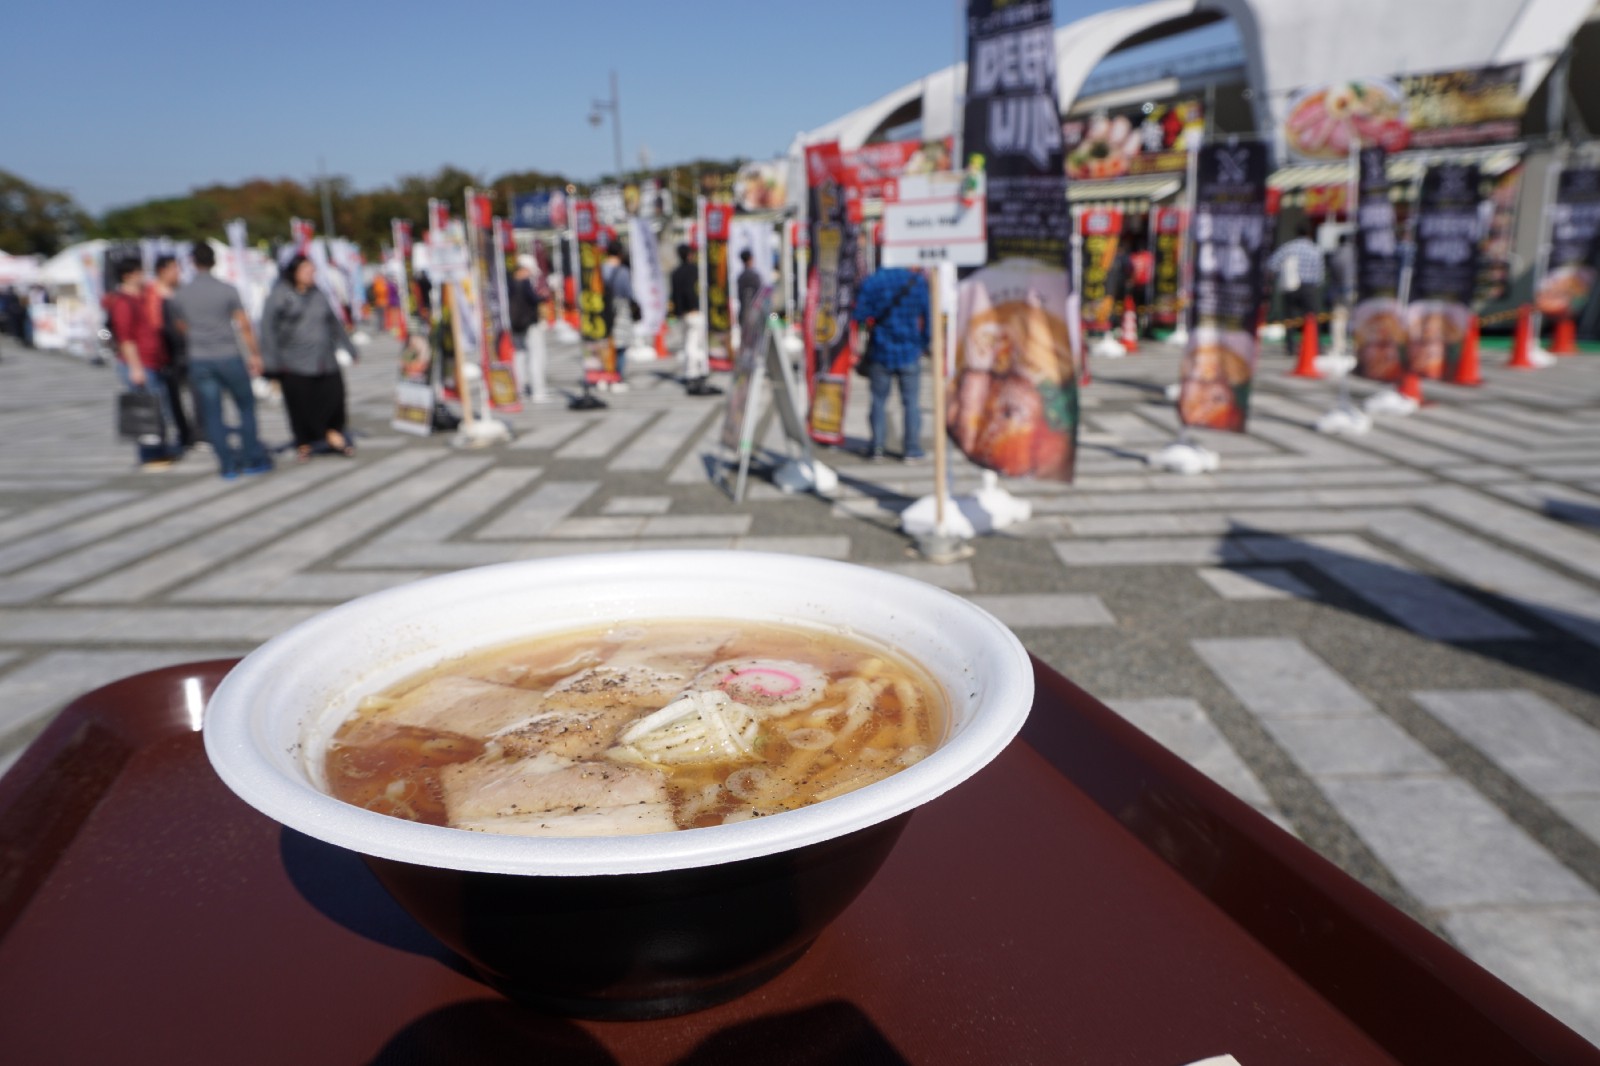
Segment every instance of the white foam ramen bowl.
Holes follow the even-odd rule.
[[[1010,630],[990,614],[949,592],[907,577],[843,563],[804,557],[737,551],[685,551],[595,555],[492,566],[431,578],[348,602],[287,630],[250,654],[223,680],[206,707],[203,729],[207,755],[222,780],[249,805],[294,830],[363,854],[442,869],[550,876],[644,873],[707,866],[777,853],[851,833],[916,808],[961,783],[989,763],[1018,734],[1033,700],[1033,672],[1027,653]],[[415,823],[357,808],[325,793],[322,767],[329,740],[363,697],[455,656],[543,634],[641,620],[697,617],[822,626],[884,645],[919,664],[943,689],[951,712],[946,738],[930,756],[895,775],[844,796],[781,814],[724,826],[623,837],[536,838],[480,833]]]

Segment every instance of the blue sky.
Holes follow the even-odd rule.
[[[313,177],[320,157],[363,189],[451,163],[489,175],[517,169],[559,170],[583,179],[612,168],[612,129],[587,123],[591,100],[608,97],[608,70],[618,70],[625,161],[631,166],[644,146],[657,164],[698,157],[769,156],[782,153],[796,131],[821,124],[958,58],[958,0],[796,0],[787,4],[699,0],[692,2],[393,2],[160,0],[147,4],[20,0],[5,15],[7,83],[36,89],[10,101],[0,142],[0,166],[34,183],[69,191],[90,211],[155,196],[180,195],[197,185],[256,177]],[[1057,23],[1118,5],[1100,0],[1055,0]]]

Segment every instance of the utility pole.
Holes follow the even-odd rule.
[[[620,184],[624,178],[623,169],[622,136],[620,130],[620,103],[616,70],[610,70],[610,99],[605,101],[596,100],[592,102],[589,120],[592,125],[598,126],[601,120],[600,113],[604,111],[609,112],[612,120],[613,128],[615,179]]]
[[[321,188],[321,197],[325,238],[330,240],[335,236],[331,203],[330,191],[326,173],[325,160],[319,156],[319,184]]]

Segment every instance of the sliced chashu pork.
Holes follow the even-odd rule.
[[[656,770],[599,761],[571,762],[547,752],[531,758],[472,762],[443,767],[440,774],[449,825],[461,829],[531,836],[596,836],[662,832],[677,829],[664,775]]]
[[[543,699],[539,693],[516,687],[473,678],[447,676],[433,679],[405,694],[382,712],[382,720],[395,724],[444,731],[479,738],[485,738],[540,711]]]

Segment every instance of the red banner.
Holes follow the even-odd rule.
[[[1122,211],[1112,208],[1094,208],[1084,212],[1080,222],[1083,256],[1083,275],[1081,279],[1083,318],[1087,330],[1110,331],[1113,321],[1120,317],[1120,308],[1113,308],[1113,294],[1108,287],[1110,272],[1118,253],[1123,225]]]
[[[837,142],[806,148],[811,254],[805,298],[804,333],[811,400],[808,428],[814,441],[835,445],[844,443],[843,423],[852,354],[848,343],[850,314],[858,286],[857,244],[858,227],[850,212],[848,195],[855,173],[845,166]]]

